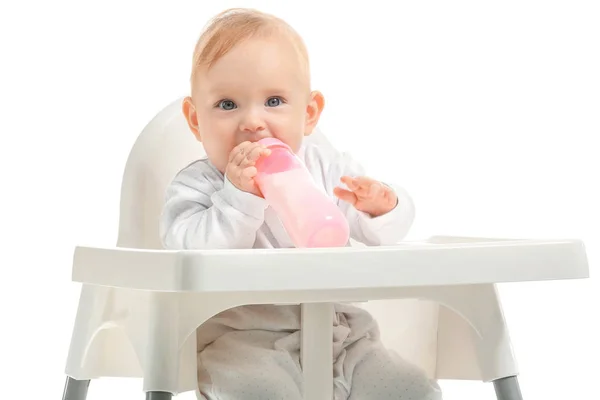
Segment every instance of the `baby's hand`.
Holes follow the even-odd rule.
[[[256,161],[262,156],[268,156],[271,151],[265,147],[257,143],[247,141],[240,144],[231,151],[225,173],[231,183],[240,190],[262,197],[259,189],[255,182],[254,178],[257,174],[257,170],[255,166]]]
[[[354,178],[345,176],[340,179],[351,190],[346,190],[339,187],[334,189],[334,193],[338,198],[351,204],[358,210],[369,214],[373,217],[381,216],[394,209],[397,203],[397,197],[393,190],[380,182],[366,177],[360,177]]]

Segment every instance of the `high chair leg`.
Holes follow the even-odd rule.
[[[67,377],[63,394],[62,400],[85,400],[87,396],[87,393],[90,382],[90,380],[76,380],[70,377]]]
[[[516,375],[511,377],[508,377],[499,379],[494,381],[494,385],[496,396],[498,400],[523,400]]]
[[[171,400],[172,398],[172,394],[167,392],[161,392],[153,391],[151,392],[147,392],[146,395],[146,400]]]

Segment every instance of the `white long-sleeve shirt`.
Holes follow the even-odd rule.
[[[160,224],[161,238],[166,249],[225,249],[294,247],[280,220],[265,199],[238,189],[205,158],[196,161],[179,172],[167,189],[165,203]],[[350,204],[340,200],[333,194],[334,188],[341,185],[340,178],[344,176],[364,176],[364,169],[348,156],[337,152],[333,148],[305,141],[297,154],[306,166],[313,178],[338,205],[349,222],[351,238],[368,246],[387,245],[399,242],[407,233],[414,219],[414,204],[405,190],[394,185],[390,185],[398,197],[397,207],[385,215],[374,217],[357,210]]]

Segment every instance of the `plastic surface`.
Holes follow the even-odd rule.
[[[182,251],[145,251],[141,250],[79,247],[74,252],[73,279],[78,282],[133,289],[163,291],[219,292],[230,293],[242,292],[297,291],[325,291],[323,301],[372,300],[387,296],[385,290],[395,288],[446,285],[459,285],[583,278],[588,274],[586,254],[582,242],[575,240],[505,240],[497,241],[436,243],[434,238],[430,241],[405,243],[394,246],[317,249],[186,250]]]
[[[425,370],[431,378],[452,379],[492,380],[517,375],[517,369],[495,283],[589,277],[585,249],[579,241],[500,240],[479,238],[434,237],[426,241],[382,248],[351,248],[178,252],[161,250],[158,222],[166,187],[180,169],[204,155],[201,144],[195,141],[181,112],[181,99],[161,111],[141,133],[132,150],[126,166],[122,186],[118,249],[78,247],[74,254],[73,280],[83,284],[66,367],[66,375],[80,380],[101,377],[142,377],[144,391],[177,393],[197,390],[196,328],[218,312],[242,304],[303,304],[303,322],[310,326],[326,326],[329,318],[324,311],[330,302],[375,300],[362,305],[378,319],[385,345]],[[306,363],[306,393],[327,393],[331,364],[321,365],[317,361],[331,356],[330,329],[302,331],[302,357]],[[317,131],[307,139],[329,147],[325,137]]]
[[[311,382],[311,384],[305,386],[304,399],[320,399],[329,400],[333,398],[333,374],[332,361],[333,357],[332,350],[333,324],[334,306],[330,303],[307,303],[302,305],[301,311],[302,327],[301,365],[303,370],[304,382]]]
[[[295,246],[299,248],[314,248],[347,246],[349,239],[349,225],[344,215],[334,202],[321,190],[317,187],[308,171],[296,155],[292,152],[288,146],[276,139],[270,138],[258,141],[271,149],[271,154],[258,160],[256,166],[258,173],[255,179],[264,197],[277,214]]]

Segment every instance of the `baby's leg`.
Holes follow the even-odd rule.
[[[198,356],[199,380],[199,390],[205,400],[302,400],[301,386],[302,382],[302,374],[298,359],[299,333],[274,332],[254,330],[252,331],[238,331],[226,333],[207,347]]]
[[[377,342],[371,345],[354,367],[351,383],[349,400],[383,400],[387,399],[400,400],[442,400],[442,395],[439,386],[428,378],[424,372],[411,364],[385,349],[381,343]],[[348,361],[354,358],[350,353],[355,350],[360,352],[362,346],[358,346],[352,349],[348,349]]]

